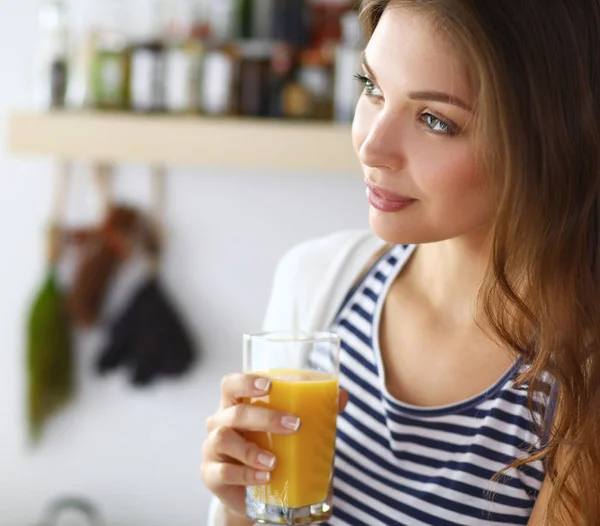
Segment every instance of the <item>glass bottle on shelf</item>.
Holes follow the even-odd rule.
[[[253,36],[253,26],[252,28],[253,14],[254,0],[239,0],[238,12],[239,18],[238,22],[239,34],[239,38],[244,39],[251,39]]]
[[[239,39],[270,40],[273,36],[273,19],[276,0],[239,0],[238,13],[239,18],[238,22],[239,34]]]
[[[96,44],[92,68],[94,106],[98,109],[107,110],[124,110],[129,109],[130,101],[130,50],[126,25],[127,18],[126,13],[126,0],[109,0],[107,7],[109,18],[107,22],[97,31]]]
[[[251,30],[253,38],[258,39],[265,40],[273,38],[273,13],[276,0],[253,0],[251,24]]]
[[[310,18],[311,10],[306,0],[276,0],[272,6],[272,27],[273,33],[272,37],[279,42],[282,42],[296,49],[303,49],[307,47],[310,41]]]
[[[208,0],[207,8],[205,49],[200,86],[200,98],[201,110],[205,115],[214,116],[234,115],[238,112],[239,66],[240,57],[236,43],[240,33],[240,0]]]
[[[38,109],[44,110],[64,107],[66,98],[68,75],[68,31],[67,10],[64,0],[43,0],[38,10],[39,37],[37,55],[35,63],[34,104]]]
[[[201,112],[211,116],[222,116],[234,114],[236,110],[235,92],[237,58],[235,51],[228,45],[216,45],[207,48],[204,59],[200,88]]]
[[[202,19],[197,5],[190,0],[180,0],[177,3],[173,2],[173,9],[167,24],[166,49],[165,92],[165,100],[166,110],[173,113],[197,113],[200,109],[200,83],[204,50],[204,45],[198,33],[202,31]]]
[[[314,49],[303,51],[300,58],[300,64],[298,72],[298,78],[300,83],[307,91],[310,97],[310,111],[309,118],[317,120],[332,120],[333,116],[333,89],[332,68],[326,50]]]
[[[147,24],[143,25],[136,36],[135,42],[131,47],[131,76],[130,80],[131,92],[131,108],[134,112],[147,113],[162,112],[165,108],[165,86],[166,52],[165,40],[166,34],[166,26],[169,8],[168,0],[147,0],[146,4],[149,9],[150,16]]]
[[[272,72],[271,63],[274,47],[274,42],[266,40],[249,40],[240,42],[238,46],[239,62],[239,73],[236,85],[237,108],[239,115],[255,117],[269,117],[269,91]]]
[[[75,46],[75,55],[72,60],[72,64],[69,70],[69,76],[66,99],[66,106],[71,109],[82,110],[93,106],[92,79],[91,73],[96,47],[96,35],[94,31],[87,30],[80,35]]]
[[[312,104],[310,94],[306,88],[298,81],[293,81],[285,86],[283,98],[283,114],[285,118],[290,119],[308,120],[311,116]]]

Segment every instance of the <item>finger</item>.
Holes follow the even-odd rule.
[[[338,403],[339,413],[342,413],[345,409],[348,403],[349,399],[349,394],[348,392],[344,390],[340,390],[339,392]]]
[[[267,395],[271,389],[271,380],[267,377],[255,375],[246,375],[239,373],[234,373],[224,377],[221,383],[221,393],[222,397],[221,406],[221,410],[239,403],[243,398],[261,397]]]
[[[217,461],[204,464],[202,470],[202,477],[204,482],[209,489],[225,486],[246,486],[261,485],[269,482],[271,474],[267,471],[261,471],[245,466],[236,464],[216,462]]]
[[[207,422],[207,431],[210,433],[221,426],[243,431],[256,431],[273,433],[278,434],[292,434],[298,431],[301,424],[300,419],[294,415],[271,409],[245,404],[238,404],[218,412],[209,418]]]
[[[233,429],[229,428],[221,427],[211,433],[205,443],[204,450],[205,458],[209,460],[218,460],[233,459],[249,467],[262,471],[270,471],[274,469],[276,464],[276,457],[269,452],[260,448],[254,443],[246,439]]]

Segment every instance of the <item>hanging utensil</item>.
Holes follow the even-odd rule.
[[[144,229],[146,236],[137,241],[151,262],[147,278],[143,280],[124,309],[111,323],[109,342],[98,358],[97,369],[101,375],[121,367],[127,367],[130,372],[132,384],[145,387],[161,377],[178,377],[188,372],[196,361],[196,355],[192,340],[179,313],[158,278],[160,253],[164,240],[164,230],[163,226],[165,187],[165,172],[163,167],[155,167],[153,171],[154,201],[154,220],[153,227]]]
[[[48,235],[47,276],[41,288],[35,297],[28,317],[27,328],[27,416],[29,439],[32,444],[38,443],[48,420],[72,399],[74,391],[74,371],[69,322],[65,302],[61,288],[58,282],[57,269],[61,251],[61,234],[66,204],[70,166],[64,162],[57,166],[54,203]]]

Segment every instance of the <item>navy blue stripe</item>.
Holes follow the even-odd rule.
[[[350,403],[354,405],[370,416],[372,418],[384,426],[386,426],[386,422],[385,418],[381,413],[371,406],[367,404],[355,396],[350,395]],[[347,412],[345,412],[340,416],[344,417],[349,416]]]
[[[388,397],[385,397],[386,402],[390,407],[389,412],[409,414],[415,416],[425,419],[429,418],[436,418],[440,416],[448,416],[457,415],[465,417],[478,418],[487,416],[489,410],[483,410],[477,405],[469,406],[459,412],[453,410],[458,406],[452,406],[448,408],[443,408],[438,411],[416,407],[414,408],[399,405]],[[529,413],[526,402],[516,400],[512,392],[506,390],[502,390],[497,395],[496,399],[501,398],[509,402],[522,407]],[[492,407],[492,411],[498,411],[499,419],[503,419],[509,423],[515,423],[509,419],[517,415],[508,413],[499,407]],[[504,395],[508,392],[508,396]]]
[[[395,510],[400,511],[409,516],[430,525],[437,524],[445,526],[463,526],[461,524],[445,520],[435,516],[396,500],[387,495],[380,493],[357,479],[338,469],[335,473],[336,478],[342,480],[363,494],[370,496],[379,502],[385,504]]]
[[[401,456],[398,452],[393,452],[396,457],[408,461],[435,469],[447,469],[452,471],[461,472],[483,479],[489,483],[497,473],[491,470],[470,463],[451,461],[444,461],[407,452],[402,452]],[[338,438],[355,450],[361,455],[384,468],[393,472],[400,469],[379,456],[372,451],[363,447],[348,435],[342,431],[338,429]],[[522,491],[525,485],[518,479],[506,474],[504,474],[498,481],[499,483]],[[409,472],[405,472],[405,476],[409,477]]]
[[[386,283],[387,280],[387,276],[385,275],[380,271],[376,271],[373,276],[374,278],[382,283]]]
[[[397,264],[399,260],[394,256],[390,256],[387,260],[388,264],[392,266],[393,267]]]
[[[509,413],[501,408],[499,407],[493,407],[489,410],[480,412],[486,414],[483,416],[490,416],[504,422],[508,424],[513,424],[518,426],[518,427],[527,431],[535,432],[535,428],[532,421],[519,415],[515,413]],[[527,411],[528,417],[530,415],[527,409]]]
[[[398,468],[394,474],[418,482],[429,484],[433,482],[445,488],[467,495],[487,501],[503,505],[527,510],[532,508],[533,502],[529,499],[520,499],[500,494],[493,493],[481,487],[475,486],[456,480],[440,477],[433,478],[409,473],[409,476],[404,475],[404,469]],[[337,456],[356,468],[364,472],[374,479],[384,484],[422,499],[426,500],[427,494],[421,491],[417,491],[393,481],[381,474],[378,474],[362,465],[354,459],[339,450]],[[437,501],[431,501],[433,502],[439,505]],[[473,510],[476,508],[469,507]]]
[[[444,487],[453,488],[458,484],[464,484],[466,493],[478,497],[482,496],[480,491],[474,487],[466,483],[459,483],[452,479],[447,479],[444,477],[438,477],[434,478],[426,476],[422,476],[410,471],[405,470],[398,465],[393,464],[375,454],[371,460],[391,472],[409,479],[425,483],[430,483],[434,480]],[[386,450],[390,450],[389,441],[378,435],[370,428],[348,414],[344,414],[343,417],[348,423],[380,445]],[[349,442],[357,443],[353,439],[342,432],[342,440],[353,447]],[[489,470],[484,478],[489,482],[496,474]],[[502,504],[513,505],[503,499],[511,500],[513,498],[500,495]],[[524,484],[519,481],[517,485],[507,484],[507,485],[521,489]],[[538,491],[533,488],[528,488],[532,491]],[[374,460],[379,457],[380,461]],[[471,491],[466,488],[473,488]],[[416,463],[421,464],[421,462]]]
[[[498,397],[504,400],[514,404],[523,406],[528,408],[527,399],[527,395],[518,395],[510,390],[504,390],[499,393]],[[534,406],[534,411],[539,417],[543,416],[541,414],[540,408]]]
[[[546,447],[550,439],[552,426],[556,410],[558,398],[558,385],[559,384],[555,383],[549,396],[549,400],[547,408],[545,414],[543,425],[543,434],[541,442],[542,447]]]
[[[386,413],[389,419],[395,423],[407,426],[411,426],[438,431],[448,432],[465,436],[474,436],[479,434],[503,441],[506,439],[513,439],[512,435],[508,435],[493,428],[492,433],[488,435],[487,430],[492,429],[487,426],[481,426],[480,422],[474,422],[472,426],[467,426],[446,422],[432,421],[425,419],[414,419],[391,411]],[[502,411],[502,415],[497,414],[496,408],[492,408],[491,410],[481,411],[482,422],[487,417],[491,416],[509,424],[517,426],[524,431],[529,432],[535,432],[530,421],[518,415],[512,415]]]
[[[386,479],[363,467],[357,466],[360,471],[375,480],[406,495],[411,496],[418,500],[422,501],[422,505],[431,504],[458,514],[476,518],[481,518],[488,515],[481,508],[477,508],[457,501],[448,499],[431,492],[427,493],[422,491],[417,491],[410,487]],[[504,522],[523,519],[522,516],[511,514],[505,514],[497,512],[494,515],[496,520]],[[340,476],[342,473],[346,474],[343,467],[337,465],[336,476]],[[487,500],[488,504],[497,503],[497,500],[488,496]],[[531,507],[531,502],[528,501],[526,509]],[[349,473],[347,477],[352,477]]]
[[[353,381],[357,385],[366,391],[370,393],[378,399],[382,398],[379,390],[375,387],[368,383],[352,371],[345,365],[341,363],[340,368],[340,373],[348,379]],[[352,396],[352,393],[349,394]]]
[[[334,488],[334,495],[342,501],[345,502],[366,513],[372,517],[379,520],[385,524],[391,526],[410,526],[408,525],[404,525],[388,517],[368,506],[362,500],[360,501],[338,488]],[[353,526],[372,526],[361,522],[357,518],[350,515],[345,512],[334,502],[334,514],[336,518],[340,518],[346,521]]]
[[[417,444],[429,448],[454,454],[461,454],[474,453],[486,459],[500,463],[507,466],[513,462],[515,458],[498,451],[492,450],[476,443],[464,444],[455,444],[434,439],[428,437],[411,434],[404,434],[392,432],[392,437],[396,442]],[[536,469],[529,465],[525,465],[520,468],[525,473],[539,480],[543,480],[544,475]]]
[[[378,296],[373,290],[368,287],[365,287],[363,290],[364,295],[366,296],[373,301],[376,302],[378,301]]]
[[[365,320],[370,323],[372,324],[373,322],[373,315],[365,310],[358,304],[354,304],[351,309],[351,310],[355,312]]]
[[[371,362],[342,339],[341,342],[341,349],[344,351],[356,361],[360,363],[364,367],[371,373],[377,377],[378,375],[378,370],[375,364]],[[378,398],[381,396],[378,390]],[[343,362],[343,356],[342,359]]]
[[[339,325],[346,329],[354,335],[363,343],[368,347],[372,347],[372,341],[370,337],[366,335],[347,320],[342,320]]]
[[[334,318],[336,322],[339,318],[348,304],[353,298],[356,293],[363,285],[368,277],[372,274],[373,270],[378,268],[381,262],[387,257],[387,261],[394,266],[399,261],[393,256],[389,255],[395,251],[395,247],[393,247],[385,253],[381,255],[371,268],[350,290],[342,302]],[[377,300],[377,296],[373,294],[375,298],[370,298],[376,302]]]
[[[506,464],[513,462],[514,458],[471,441],[466,444],[457,444],[450,442],[431,438],[423,435],[419,435],[408,433],[400,433],[392,431],[391,434],[393,439],[398,442],[412,443],[455,454],[460,453],[477,453],[491,460]],[[510,437],[512,442],[516,442],[519,444],[509,444],[527,453],[527,447],[523,447],[524,442],[517,437]]]
[[[355,428],[358,429],[365,435],[382,446],[386,450],[391,450],[390,444],[388,440],[377,433],[372,429],[363,424],[353,417],[348,414],[349,413],[344,413],[341,417]],[[343,435],[346,434],[342,431],[338,431]]]

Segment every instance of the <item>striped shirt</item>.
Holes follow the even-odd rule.
[[[383,303],[390,286],[414,250],[413,246],[394,246],[376,263],[361,282],[347,297],[332,327],[340,336],[342,344],[340,386],[350,393],[350,402],[338,422],[334,483],[334,515],[327,524],[331,526],[432,526],[443,525],[464,526],[481,524],[526,525],[545,476],[544,462],[536,461],[493,480],[494,476],[514,460],[523,457],[530,448],[539,448],[540,440],[527,405],[526,392],[513,386],[513,381],[522,368],[517,362],[497,383],[481,394],[463,402],[436,408],[411,406],[394,399],[386,389],[382,371],[378,332]]]

